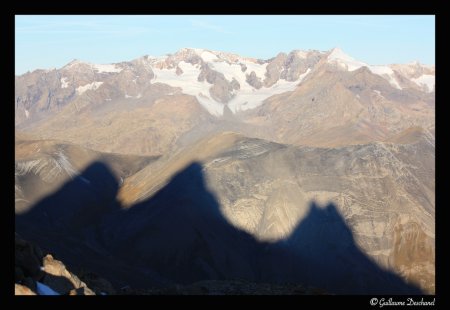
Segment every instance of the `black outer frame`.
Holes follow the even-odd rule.
[[[3,274],[9,273],[9,277],[3,277],[1,292],[9,297],[2,299],[2,303],[8,301],[14,306],[34,306],[40,302],[60,303],[68,301],[66,296],[29,298],[21,296],[14,296],[12,259],[14,215],[12,206],[14,202],[13,190],[14,174],[12,162],[14,158],[14,112],[12,103],[14,99],[14,50],[14,15],[79,14],[105,14],[130,15],[159,14],[182,15],[195,14],[216,15],[231,14],[240,15],[245,14],[268,15],[313,14],[322,15],[349,14],[353,15],[358,14],[372,15],[377,14],[427,14],[436,16],[436,60],[439,64],[437,72],[437,102],[441,102],[441,106],[436,105],[436,111],[442,110],[446,105],[439,85],[445,85],[443,81],[449,68],[444,65],[443,42],[438,40],[439,35],[443,36],[443,23],[446,19],[443,14],[438,14],[437,1],[415,2],[398,0],[396,4],[391,0],[360,1],[355,0],[342,2],[329,0],[315,1],[297,1],[248,3],[244,4],[237,1],[216,2],[203,0],[197,1],[170,1],[170,3],[148,1],[118,2],[99,1],[95,3],[86,1],[50,3],[50,2],[21,0],[7,9],[2,9],[1,28],[7,60],[3,62],[4,69],[2,76],[8,97],[2,107],[7,109],[7,113],[1,113],[3,118],[0,124],[5,127],[2,141],[7,144],[0,153],[5,161],[4,165],[9,169],[7,181],[12,183],[2,187],[11,192],[2,196],[8,200],[5,205],[8,209],[8,216],[1,217],[3,222],[0,226],[4,231],[4,243],[8,242],[10,265],[4,268]],[[293,307],[318,308],[324,306],[328,308],[339,308],[343,306],[355,306],[359,309],[366,308],[372,309],[377,308],[370,305],[371,298],[391,298],[395,301],[406,301],[409,296],[199,296],[120,296],[77,298],[69,297],[70,303],[75,306],[86,301],[96,303],[123,301],[128,302],[143,301],[142,306],[152,306],[159,302],[166,307],[179,304],[185,308],[192,302],[203,302],[206,306],[235,304],[245,306],[254,306],[259,301],[268,306],[289,307],[291,302]],[[442,259],[443,247],[438,245],[444,241],[443,221],[448,218],[444,214],[446,207],[436,209],[436,296],[425,296],[423,300],[430,301],[436,298],[435,304],[440,308],[446,302],[442,282],[446,260]],[[449,157],[438,154],[436,164],[436,177],[443,179],[443,158]],[[442,119],[449,114],[436,112],[436,123],[437,127],[445,123]],[[438,181],[436,185],[436,194],[442,191],[444,184]],[[438,202],[438,206],[445,206],[442,202]],[[440,154],[445,150],[438,147]],[[439,201],[444,197],[436,195]],[[410,296],[418,300],[418,296]],[[418,307],[422,309],[431,307]]]

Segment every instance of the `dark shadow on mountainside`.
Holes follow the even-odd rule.
[[[118,183],[108,167],[100,162],[94,162],[81,175],[64,184],[60,190],[37,203],[26,213],[16,215],[16,231],[28,239],[55,253],[69,265],[79,266],[96,272],[110,281],[119,288],[127,285],[138,288],[169,285],[177,283],[186,284],[203,280],[216,280],[241,279],[255,282],[278,283],[297,283],[317,287],[336,294],[422,294],[420,289],[406,282],[396,274],[379,266],[359,249],[348,226],[332,203],[322,208],[311,201],[308,214],[287,238],[273,243],[259,241],[249,234],[233,226],[222,214],[220,204],[207,187],[201,163],[192,163],[173,177],[170,182],[151,197],[128,208],[124,208],[117,202]]]

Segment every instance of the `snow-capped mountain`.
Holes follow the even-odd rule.
[[[417,62],[414,62],[410,64],[400,65],[369,65],[363,62],[357,60],[346,54],[340,48],[334,48],[327,58],[328,62],[338,65],[345,70],[352,71],[356,70],[362,67],[366,67],[373,73],[379,75],[387,80],[395,88],[400,89],[417,86],[421,87],[423,91],[430,92],[434,91],[434,66],[428,66],[422,65]],[[412,83],[416,85],[411,85]]]
[[[222,115],[225,105],[234,113],[254,108],[262,104],[264,100],[273,95],[293,90],[310,71],[310,68],[297,69],[297,74],[292,78],[280,76],[283,69],[276,62],[245,58],[236,55],[199,49],[182,49],[173,56],[154,62],[152,68],[155,75],[153,82],[158,82],[181,88],[183,93],[195,96],[201,105],[213,115]]]
[[[425,66],[418,63],[399,65],[373,66],[357,60],[346,54],[339,48],[323,52],[312,50],[306,51],[294,50],[288,54],[280,53],[275,57],[267,60],[244,57],[234,54],[204,49],[184,48],[173,54],[159,57],[145,56],[132,61],[113,64],[92,64],[76,60],[59,69],[49,70],[39,70],[16,77],[16,123],[23,121],[44,110],[57,109],[82,97],[89,97],[94,101],[111,101],[119,99],[140,99],[149,87],[158,83],[165,84],[185,94],[194,96],[200,105],[213,115],[222,116],[226,106],[233,114],[258,107],[269,97],[294,90],[306,79],[321,67],[328,66],[332,69],[351,72],[364,68],[388,81],[394,89],[414,89],[426,92],[434,92],[434,66]],[[83,106],[82,102],[76,106]]]
[[[75,60],[59,69],[49,70],[38,70],[16,77],[15,119],[17,128],[38,133],[44,137],[67,140],[103,151],[120,151],[125,148],[133,154],[160,155],[176,143],[202,136],[211,130],[224,127],[250,135],[289,143],[322,146],[382,141],[412,126],[432,129],[434,122],[434,67],[414,63],[399,65],[373,66],[354,59],[337,48],[329,51],[297,50],[265,60],[244,57],[234,54],[204,49],[184,48],[175,53],[159,57],[144,56],[128,62],[101,65]],[[233,124],[225,123],[234,118]]]

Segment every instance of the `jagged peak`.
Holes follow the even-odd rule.
[[[69,62],[69,63],[64,66],[65,67],[69,67],[74,65],[85,64],[90,64],[88,63],[78,59],[73,59],[73,60]]]
[[[349,61],[353,62],[357,60],[356,59],[347,54],[339,47],[334,47],[336,48],[331,49],[328,56],[328,60],[338,60]]]
[[[315,49],[294,49],[288,54],[295,54],[300,58],[306,58],[311,54],[317,53],[318,54],[322,54],[326,53]]]
[[[419,60],[414,60],[406,64],[416,66],[420,66],[422,65]]]
[[[184,47],[178,50],[180,51],[177,52],[184,52],[189,51],[194,52],[200,54],[204,51],[208,51],[207,49],[199,48],[188,47]]]

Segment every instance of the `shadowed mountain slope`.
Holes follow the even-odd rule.
[[[26,212],[16,212],[16,226],[19,233],[60,255],[66,263],[94,270],[118,286],[130,285],[143,288],[153,285],[161,286],[177,283],[189,283],[202,280],[242,278],[257,282],[288,281],[321,288],[333,293],[411,293],[419,291],[404,284],[391,270],[431,292],[434,287],[434,175],[434,147],[425,135],[405,145],[378,144],[354,146],[336,149],[302,148],[249,138],[231,133],[222,133],[202,140],[179,151],[163,157],[124,179],[123,184],[105,163],[97,162],[75,176],[53,194],[39,201]],[[36,178],[34,169],[18,185],[26,179]]]
[[[56,193],[44,199],[26,213],[16,216],[16,229],[27,238],[50,248],[68,263],[93,268],[117,285],[131,285],[137,287],[175,283],[189,283],[201,280],[245,279],[256,282],[290,282],[316,286],[333,293],[380,294],[403,294],[420,293],[418,289],[407,284],[394,274],[381,268],[359,250],[345,221],[333,205],[321,208],[312,203],[306,216],[296,227],[288,238],[273,242],[259,241],[246,232],[235,227],[226,220],[215,197],[206,187],[201,164],[192,163],[172,178],[170,182],[149,199],[124,210],[114,199],[118,184],[105,164],[93,163],[79,177],[69,182]],[[83,183],[82,178],[89,180],[89,184]]]

